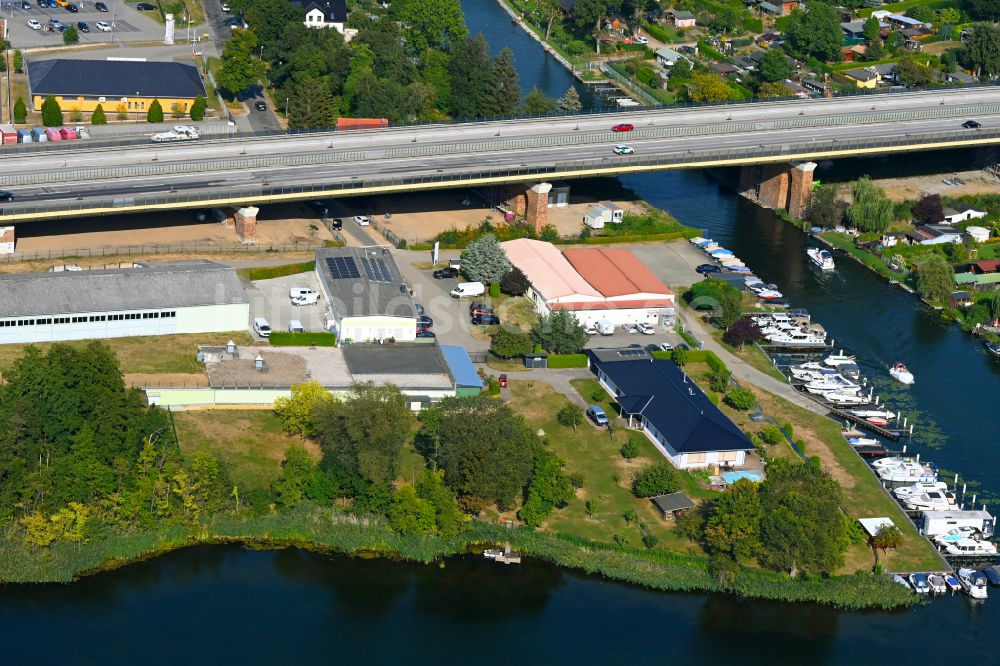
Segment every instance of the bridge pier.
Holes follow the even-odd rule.
[[[813,180],[813,172],[817,165],[811,162],[791,165],[785,164],[770,164],[748,165],[741,168],[739,188],[740,194],[766,208],[777,209],[785,209],[792,217],[802,218],[810,200]]]
[[[548,195],[552,188],[552,183],[543,182],[532,186],[526,193],[527,203],[526,215],[528,224],[533,226],[536,232],[540,232],[542,228],[548,224],[547,209],[548,211]]]
[[[259,212],[258,208],[251,206],[241,208],[234,214],[235,222],[235,228],[239,241],[244,245],[256,243],[256,217]]]

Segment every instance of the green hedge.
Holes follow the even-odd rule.
[[[698,230],[693,229],[689,231],[680,231],[660,234],[640,235],[602,236],[592,236],[582,240],[583,244],[597,244],[628,243],[646,241],[658,241],[675,240],[683,238],[691,238],[699,234]]]
[[[337,337],[335,333],[329,332],[294,332],[272,331],[269,338],[270,345],[275,346],[306,346],[331,347],[336,345]]]
[[[309,272],[313,272],[315,268],[315,261],[281,265],[277,266],[243,269],[237,270],[238,274],[253,281],[271,279]]]
[[[659,41],[666,43],[672,43],[677,37],[676,33],[666,27],[650,23],[644,23],[643,27],[647,33]]]
[[[547,368],[582,368],[587,366],[587,354],[554,354],[548,356]]]
[[[728,371],[727,366],[712,350],[689,350],[687,353],[687,362],[704,362],[715,372]],[[671,351],[655,351],[651,354],[654,358],[664,360],[671,360]]]

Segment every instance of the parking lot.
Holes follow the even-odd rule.
[[[22,9],[20,2],[13,3],[9,11],[5,2],[3,16],[8,19],[9,33],[8,37],[13,47],[22,48],[63,45],[62,33],[57,30],[52,31],[36,30],[29,27],[26,23],[32,19],[45,26],[50,24],[50,19],[55,19],[65,25],[75,25],[81,21],[87,23],[90,29],[89,33],[79,32],[79,44],[109,44],[121,42],[138,42],[163,41],[165,28],[151,17],[154,12],[139,12],[134,5],[106,0],[109,12],[97,12],[94,1],[75,2],[79,9],[75,14],[61,7],[41,9],[33,1],[29,9]],[[111,32],[101,32],[96,26],[99,20],[112,26]],[[186,28],[176,27],[175,36],[180,39]],[[203,33],[204,29],[192,29],[196,32]]]
[[[251,288],[248,284],[247,292],[251,305],[251,318],[262,317],[267,319],[273,331],[287,331],[289,322],[293,320],[300,321],[305,331],[316,332],[324,330],[323,317],[326,305],[322,298],[316,305],[296,306],[291,304],[289,290],[294,287],[304,287],[319,291],[319,285],[314,273],[304,273],[296,275],[254,282]]]

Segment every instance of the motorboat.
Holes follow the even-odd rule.
[[[946,555],[954,557],[986,558],[995,557],[998,553],[997,545],[992,542],[984,540],[970,539],[960,539],[960,540],[944,544],[943,548]]]
[[[907,509],[915,511],[947,511],[958,510],[954,497],[951,493],[938,491],[930,491],[917,495],[912,495],[905,498],[900,498]]]
[[[855,393],[837,392],[831,392],[822,396],[826,401],[837,406],[860,405],[867,404],[870,402],[869,398]]]
[[[824,358],[822,362],[827,365],[835,367],[847,363],[856,363],[856,357],[842,354],[831,354]]]
[[[764,286],[764,282],[759,278],[753,275],[749,275],[744,278],[744,285],[748,288],[753,288],[753,285],[758,285]]]
[[[968,526],[961,526],[952,529],[945,533],[934,535],[932,539],[938,545],[944,546],[950,543],[956,543],[966,539],[979,540],[983,540],[984,536],[982,532],[974,527]]]
[[[958,579],[954,576],[950,574],[944,575],[945,583],[950,591],[954,593],[961,590],[961,585]]]
[[[987,578],[990,585],[993,586],[1000,586],[1000,572],[997,567],[997,566],[986,566],[982,571]]]
[[[714,250],[708,252],[708,254],[714,258],[719,259],[726,257],[733,257],[734,253],[730,250],[721,247]]]
[[[881,442],[875,438],[857,437],[848,437],[847,440],[853,447],[864,447],[881,446]]]
[[[707,243],[711,240],[698,236],[689,239],[689,242],[697,246],[701,243]]]
[[[835,269],[835,263],[832,255],[828,250],[817,248],[809,248],[805,251],[811,262],[823,270],[831,270]]]
[[[767,300],[775,299],[779,299],[783,297],[783,294],[779,291],[771,289],[766,288],[756,292],[759,298]]]
[[[824,393],[834,391],[848,391],[859,392],[861,387],[839,376],[833,376],[831,377],[825,377],[821,379],[811,381],[805,384],[806,390],[812,393]]]
[[[855,363],[842,363],[837,366],[837,369],[841,375],[850,379],[858,380],[861,376],[860,367]]]
[[[1000,344],[993,342],[985,342],[984,345],[985,349],[991,354],[995,356],[1000,356]]]
[[[929,574],[927,578],[931,593],[936,594],[944,594],[948,589],[943,574],[934,573],[933,574]]]
[[[914,590],[919,594],[929,594],[930,588],[927,575],[920,573],[914,573],[909,575],[909,581]]]
[[[893,419],[897,416],[894,412],[882,409],[859,409],[855,410],[850,410],[850,413],[858,417],[867,419],[874,418]]]
[[[751,269],[743,265],[726,265],[725,267],[727,271],[738,273],[749,273]]]
[[[865,420],[875,426],[884,427],[889,426],[889,421],[883,418],[879,417],[870,417]]]
[[[909,385],[914,384],[914,376],[902,362],[897,362],[889,371],[890,376],[891,376],[902,384]]]
[[[773,345],[777,346],[793,348],[805,348],[826,347],[826,340],[825,336],[810,332],[805,332],[801,330],[795,330],[793,331],[784,331],[767,336],[767,340]]]
[[[973,569],[967,568],[960,568],[957,573],[959,581],[962,587],[969,595],[972,599],[986,599],[988,595],[987,588],[987,580],[984,574]]]
[[[896,583],[908,589],[908,590],[912,590],[911,586],[904,577],[898,574],[894,574],[892,580]]]
[[[926,483],[917,483],[910,486],[901,487],[893,490],[893,494],[900,500],[906,500],[930,492],[947,492],[947,483],[940,481]]]
[[[879,460],[872,463],[879,478],[886,482],[895,483],[932,482],[937,481],[937,472],[935,467],[910,460],[902,460],[896,456]]]

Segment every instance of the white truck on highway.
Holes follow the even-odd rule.
[[[179,125],[168,131],[155,134],[151,137],[152,141],[157,143],[186,141],[199,139],[200,135],[196,128],[189,126]]]

